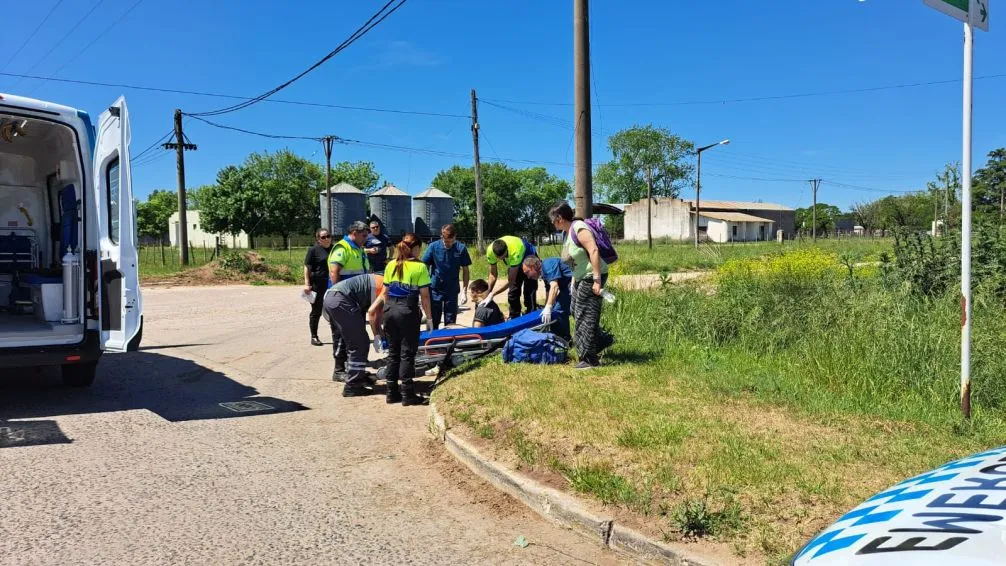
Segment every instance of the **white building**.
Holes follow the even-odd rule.
[[[187,231],[187,238],[191,246],[199,248],[205,247],[210,248],[215,247],[218,236],[221,244],[231,249],[242,248],[248,248],[249,243],[247,235],[243,232],[236,235],[208,233],[202,230],[199,211],[195,210],[188,210],[186,215],[188,224]],[[169,219],[169,232],[170,244],[174,247],[178,246],[180,228],[178,212],[174,212]]]
[[[722,201],[700,201],[699,216],[699,239],[721,243],[739,241],[763,241],[775,239],[777,230],[782,230],[785,237],[792,237],[795,213],[793,209],[773,203]],[[645,241],[647,237],[647,213],[651,213],[650,224],[653,239],[694,240],[694,226],[695,210],[693,201],[667,198],[656,198],[648,208],[646,199],[624,206],[624,236],[626,240]]]

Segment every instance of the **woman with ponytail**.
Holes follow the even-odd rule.
[[[407,233],[395,248],[395,260],[387,265],[384,276],[384,289],[382,294],[369,310],[375,314],[378,308],[384,307],[384,331],[388,341],[388,363],[386,367],[387,403],[401,402],[404,406],[423,404],[426,400],[416,394],[413,380],[415,373],[415,360],[418,349],[421,322],[420,305],[427,319],[427,330],[431,330],[432,323],[430,289],[431,279],[426,265],[419,260],[422,243],[414,233]]]

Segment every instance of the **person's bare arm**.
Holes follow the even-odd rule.
[[[337,263],[330,263],[329,268],[330,280],[333,285],[339,282],[341,278],[341,274],[342,266]]]
[[[557,299],[559,292],[559,285],[558,281],[552,281],[549,285],[549,291],[547,296],[546,305],[550,306],[554,305]]]
[[[428,328],[432,328],[432,319],[433,321],[431,306],[431,296],[429,287],[424,287],[420,290],[421,306],[422,304],[423,314],[426,316]]]
[[[489,275],[487,281],[490,293],[492,293],[494,289],[496,283],[498,279],[498,273],[497,264],[489,264]]]
[[[470,282],[470,269],[467,265],[462,267],[463,277],[463,292],[466,293]]]
[[[311,291],[310,272],[309,268],[305,265],[303,269],[304,282],[305,288],[305,293],[309,293]]]
[[[578,240],[588,253],[592,269],[593,283],[593,291],[595,295],[600,295],[602,291],[601,276],[602,278],[601,260],[597,246],[592,234],[589,230],[580,230],[577,234]]]
[[[367,311],[367,317],[375,336],[380,332],[383,320],[383,305],[385,304],[388,291],[386,287],[379,296],[375,300]]]

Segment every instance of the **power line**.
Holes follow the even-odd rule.
[[[135,160],[140,158],[152,150],[156,147],[159,147],[161,143],[162,143],[174,133],[173,129],[169,130],[169,131],[136,155],[131,158]]]
[[[59,78],[51,76],[42,76],[0,72],[0,76],[4,76],[81,85],[167,93],[249,101],[255,99],[252,97],[201,91],[196,91],[117,83],[112,83]],[[268,98],[262,102],[314,107],[401,114],[471,119],[469,115],[393,109],[342,105],[304,101],[277,99]]]
[[[30,34],[19,47],[10,57],[0,70],[1,71],[5,70],[35,36],[41,28],[58,8],[62,4],[64,0],[58,0]]]
[[[388,9],[396,0],[389,0],[385,5],[344,41],[332,51],[315,63],[294,77],[274,88],[252,99],[224,108],[189,115],[214,116],[237,111],[251,106],[281,91],[320,66],[353,44],[382,22],[401,7],[408,0],[398,0],[398,4]]]
[[[102,4],[104,0],[98,0],[86,14],[78,20],[70,30],[64,35],[38,60],[24,73],[29,74],[51,54],[56,49],[68,38],[72,35],[83,22],[93,14],[98,7]],[[11,88],[15,87],[21,82],[20,78]]]
[[[808,181],[806,179],[784,178],[773,178],[755,177],[710,173],[705,173],[705,175],[722,178],[763,182],[795,182],[804,183]]]
[[[66,62],[51,74],[56,75],[79,57],[108,33],[136,8],[146,0],[137,0],[136,2],[101,32],[90,42],[86,46],[81,49],[77,50],[75,54]]]
[[[886,189],[849,184],[825,179],[824,181],[836,186],[852,190],[869,192],[888,193],[910,194],[920,192],[923,190],[921,189],[912,189],[908,190],[892,189]]]
[[[708,105],[768,101],[825,96],[866,93],[873,92],[960,83],[963,79],[949,79],[945,80],[909,83],[852,89],[845,89],[787,94],[704,100],[691,100],[667,102],[639,103],[641,102],[607,104],[608,107],[650,107],[696,105]],[[502,99],[482,99],[487,102],[491,101],[499,103],[515,104],[537,106],[571,106],[574,104],[565,102],[560,103],[533,101],[522,101]],[[973,77],[977,80],[996,79],[1006,77],[1006,73]]]
[[[200,121],[217,128],[234,131],[257,136],[274,139],[297,140],[321,141],[324,136],[307,136],[285,135],[273,134],[249,130],[217,123],[201,117],[197,115],[186,114],[186,116]],[[338,142],[341,139],[336,136]]]

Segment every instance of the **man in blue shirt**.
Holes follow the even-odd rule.
[[[469,282],[471,259],[466,246],[456,240],[456,231],[453,224],[445,224],[441,230],[441,240],[430,243],[421,260],[430,268],[431,277],[433,329],[439,328],[442,317],[445,325],[456,324],[458,305],[467,303],[467,292],[463,293],[459,281],[459,272],[463,272],[463,288],[467,290]]]
[[[379,221],[373,219],[369,225],[370,231],[366,239],[365,248],[372,273],[383,275],[386,267],[388,255],[388,250],[392,243],[390,238],[384,234]]]
[[[541,278],[545,283],[547,294],[546,304],[542,312],[542,322],[552,322],[550,331],[568,341],[571,339],[570,327],[571,301],[570,287],[573,276],[572,269],[558,258],[548,258],[543,260],[535,256],[529,256],[522,262],[522,270],[528,279],[536,281]]]

